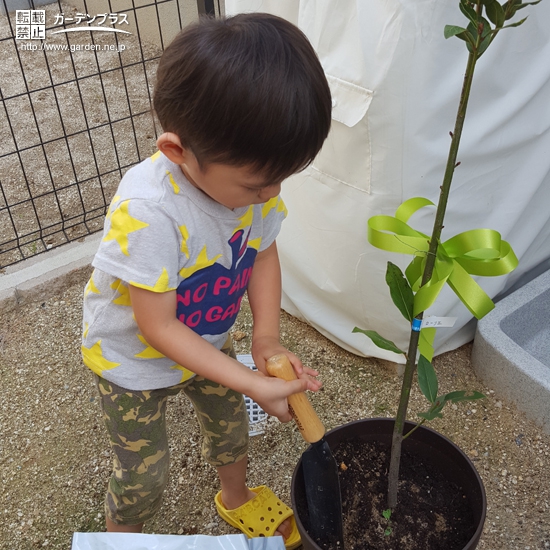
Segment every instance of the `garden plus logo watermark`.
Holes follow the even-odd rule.
[[[41,42],[46,40],[46,10],[16,10],[16,31],[15,40],[27,42],[20,45],[20,50],[63,50],[78,51],[87,50],[124,51],[126,47],[122,44],[48,44]],[[130,35],[130,32],[116,26],[129,25],[126,13],[104,13],[91,16],[83,13],[76,13],[73,17],[69,17],[62,13],[58,13],[55,17],[52,28],[48,30],[48,35],[55,35],[84,32],[95,32]],[[51,29],[61,25],[68,24],[73,26],[56,30]],[[29,41],[41,41],[40,43]]]

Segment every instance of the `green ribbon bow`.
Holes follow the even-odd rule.
[[[476,229],[461,233],[438,245],[433,275],[429,282],[420,288],[422,275],[429,247],[430,237],[410,227],[407,223],[410,217],[422,207],[435,205],[429,200],[420,196],[406,201],[399,206],[394,217],[382,215],[371,217],[368,222],[368,241],[375,247],[388,251],[416,255],[404,273],[415,294],[413,314],[415,316],[431,307],[445,283],[449,285],[459,298],[476,318],[480,319],[494,308],[494,303],[472,277],[472,275],[489,276],[497,276],[506,274],[517,268],[518,260],[509,243],[501,239],[501,235],[496,231],[488,229]]]

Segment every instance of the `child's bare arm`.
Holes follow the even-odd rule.
[[[316,391],[322,386],[321,382],[310,377],[317,377],[318,372],[303,365],[299,358],[280,344],[280,335],[279,331],[281,296],[281,270],[275,241],[268,248],[257,255],[248,287],[248,297],[253,316],[254,322],[252,341],[252,353],[257,367],[265,373],[265,362],[274,355],[282,353],[288,357],[298,377],[308,381],[308,390]]]
[[[306,380],[286,382],[254,372],[217,349],[176,318],[177,296],[175,291],[156,293],[130,285],[130,297],[135,317],[140,330],[148,344],[177,363],[197,374],[247,395],[260,404],[265,411],[285,422],[291,419],[286,401],[287,396],[305,390],[307,386]]]

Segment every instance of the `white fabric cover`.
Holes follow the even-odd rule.
[[[317,50],[333,93],[333,126],[327,142],[311,167],[283,184],[283,196],[290,212],[278,240],[283,272],[283,309],[306,321],[336,343],[358,354],[400,361],[404,358],[377,348],[364,335],[351,333],[354,326],[373,329],[405,348],[410,328],[391,303],[384,275],[388,259],[404,268],[412,258],[375,249],[366,240],[367,219],[375,214],[393,214],[402,200],[421,195],[437,203],[467,60],[467,50],[461,39],[443,39],[445,24],[467,25],[455,0],[226,0],[226,12],[265,11],[280,15],[299,25]],[[514,21],[529,15],[522,27],[502,30],[477,64],[460,150],[442,240],[473,228],[494,228],[511,244],[521,263],[509,276],[476,279],[493,298],[550,256],[550,1],[518,11]],[[459,317],[454,327],[439,330],[435,342],[436,354],[453,349],[472,339],[475,326],[472,316],[450,289],[445,288],[428,315]],[[424,209],[411,220],[411,226],[430,234],[434,209]]]
[[[276,537],[249,539],[243,534],[214,536],[200,535],[166,535],[123,533],[85,533],[75,532],[73,537],[71,550],[118,550],[122,549],[143,550],[284,550],[284,545],[282,537]]]

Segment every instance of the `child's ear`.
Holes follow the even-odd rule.
[[[181,165],[185,163],[188,159],[190,152],[189,150],[182,146],[179,138],[175,133],[165,132],[156,140],[157,147],[167,158],[176,164]]]

